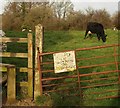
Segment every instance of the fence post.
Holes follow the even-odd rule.
[[[8,75],[7,88],[7,100],[8,98],[7,102],[10,103],[14,103],[16,100],[16,73],[15,66],[10,66],[6,67],[8,68]]]
[[[40,74],[38,68],[38,62],[37,57],[38,49],[40,53],[42,53],[43,47],[43,28],[41,24],[37,24],[39,25],[35,26],[35,76],[34,89],[34,99],[37,99],[35,98],[41,94],[40,91]],[[42,61],[42,58],[41,59]]]
[[[33,95],[33,48],[32,37],[32,33],[28,33],[28,93],[29,97],[31,97],[32,99]]]

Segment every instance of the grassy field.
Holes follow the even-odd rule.
[[[114,44],[118,44],[118,31],[113,31],[109,29],[105,31],[107,35],[107,40],[104,44],[102,41],[98,41],[95,35],[94,35],[92,39],[86,38],[88,39],[84,39],[84,35],[85,31],[45,31],[44,38],[44,49],[43,47],[44,52],[54,51],[73,50],[79,48],[81,48],[105,45]],[[93,101],[92,99],[96,98],[97,96],[100,97],[104,96],[104,94],[100,95],[101,96],[95,95],[91,95],[87,97],[84,98],[86,99],[85,101],[81,103],[81,100],[79,96],[74,97],[70,97],[62,98],[60,97],[64,97],[64,94],[59,94],[53,93],[46,96],[38,97],[36,103],[38,104],[36,105],[55,106],[78,106],[82,104],[84,106],[119,106],[119,104],[120,100],[116,99],[106,99],[99,101]],[[83,57],[81,58],[88,57],[99,55],[108,55],[113,54],[113,49],[109,48],[107,49],[101,49],[93,51],[84,51],[77,54],[77,57]],[[7,51],[14,52],[27,52],[27,44],[20,44],[12,43],[8,43],[8,47]],[[17,67],[23,67],[27,66],[27,60],[16,58],[4,58],[1,60],[5,63],[16,64]],[[113,59],[115,58],[110,58],[106,59],[101,59],[88,62],[89,61],[82,61],[78,64],[81,66],[82,65],[90,65],[96,63],[102,63],[115,60]],[[115,66],[110,66],[112,67],[108,67],[100,68],[100,67],[89,69],[83,69],[79,71],[82,73],[88,72],[87,73],[95,71],[97,72],[101,71],[110,70],[114,70]],[[117,86],[109,86],[107,87],[89,89],[85,89],[84,92],[84,94],[88,94],[92,92],[97,92],[110,89],[112,87],[112,89],[115,89],[119,87]],[[8,31],[6,34],[7,36],[12,37],[26,37],[26,33],[17,32],[13,31]],[[90,79],[99,78],[97,77],[99,76],[91,76],[93,77],[87,77],[81,80]],[[116,95],[119,93],[111,93],[111,92],[106,95]],[[21,77],[20,76],[17,80],[19,81],[20,80],[25,79]],[[112,82],[118,80],[116,79],[112,80],[110,81]],[[98,81],[97,83],[103,83],[104,85],[104,81],[102,82]],[[83,85],[90,85],[87,83],[83,83]],[[103,75],[98,77],[106,77]],[[114,75],[112,74],[108,75],[110,76]],[[94,82],[90,84],[94,84],[96,82]],[[69,76],[71,74],[70,72]]]

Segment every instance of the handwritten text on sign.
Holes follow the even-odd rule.
[[[53,54],[54,61],[54,65],[55,73],[59,73],[64,72],[76,70],[76,65],[75,56],[75,52],[74,51],[71,51],[67,52],[57,53]]]

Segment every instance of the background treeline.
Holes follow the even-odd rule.
[[[115,26],[115,27],[120,28],[118,18],[119,20],[120,15],[118,15],[118,12],[117,12],[112,15],[105,10],[107,9],[102,9],[96,10],[92,8],[88,7],[85,11],[85,12],[78,10],[80,11],[75,11],[74,8],[74,6],[71,1],[67,2],[63,1],[65,2],[12,2],[7,5],[4,12],[2,16],[2,29],[6,31],[7,30],[20,30],[24,28],[30,29],[34,30],[35,26],[39,23],[40,23],[48,30],[72,30],[81,30],[85,29],[87,22],[91,21],[95,21],[99,22],[103,24],[105,28],[111,28]]]

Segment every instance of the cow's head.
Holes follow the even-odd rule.
[[[106,42],[106,39],[107,35],[103,35],[102,37],[102,41],[105,42]]]

